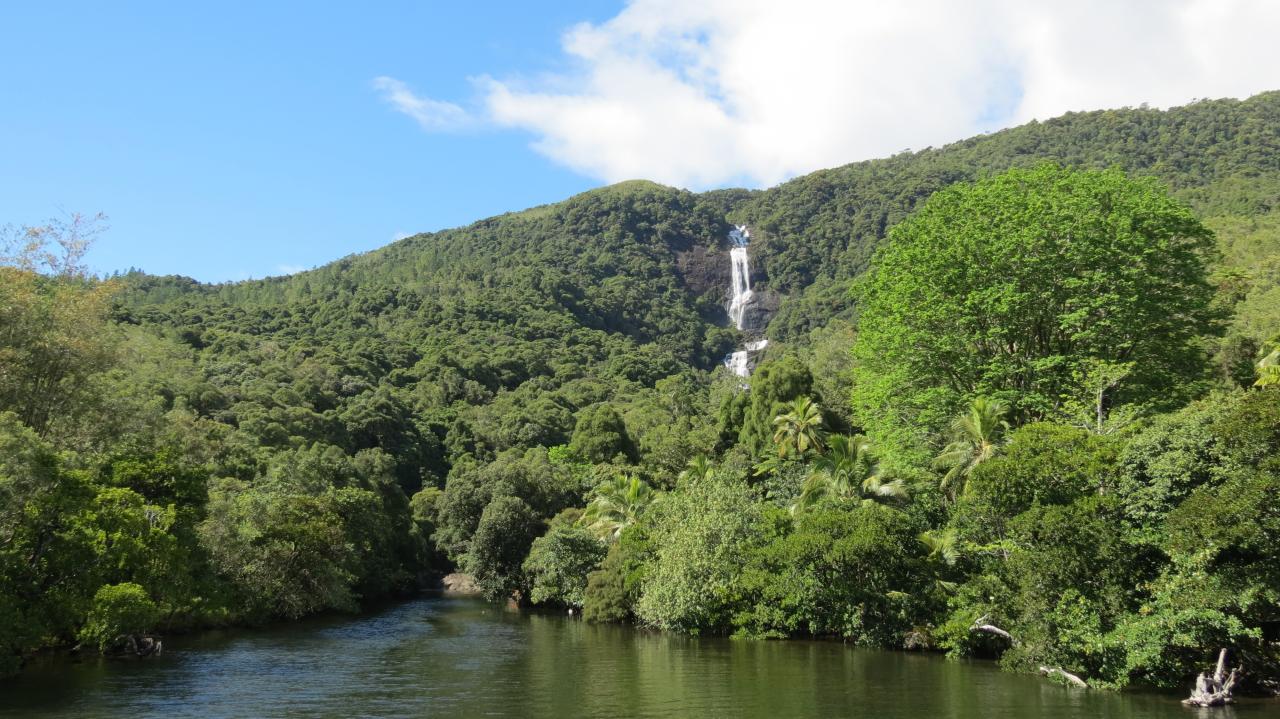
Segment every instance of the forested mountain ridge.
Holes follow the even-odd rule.
[[[1266,369],[1280,320],[1280,92],[1173,108],[1081,112],[938,148],[816,172],[764,191],[689,192],[635,180],[554,203],[408,239],[292,276],[218,285],[134,272],[102,282],[75,272],[8,267],[0,308],[16,329],[0,336],[0,360],[25,371],[0,374],[0,488],[29,511],[0,517],[0,529],[23,540],[0,548],[0,568],[16,590],[0,596],[7,658],[74,639],[108,646],[148,630],[299,616],[405,590],[455,567],[474,574],[487,595],[582,607],[592,619],[634,619],[670,629],[770,636],[834,635],[869,644],[999,653],[967,630],[983,612],[1024,636],[1009,665],[1050,662],[1111,684],[1180,682],[1206,642],[1235,642],[1259,652],[1279,612],[1259,537],[1215,537],[1246,567],[1191,600],[1180,593],[1197,570],[1191,547],[1207,530],[1182,503],[1208,503],[1207,492],[1238,491],[1235,518],[1263,511],[1269,483],[1267,391],[1248,390]],[[919,313],[883,268],[932,266],[923,288],[940,287],[952,265],[971,283],[934,302],[962,296],[1009,314],[1000,327],[972,317],[930,319],[940,336],[978,358],[961,388],[936,367],[891,384],[895,370],[923,362],[885,340]],[[718,365],[740,339],[725,315],[731,225],[748,224],[755,288],[777,312],[766,332],[773,342],[746,390]],[[1126,340],[1153,326],[1113,322],[1137,313],[1130,294],[1078,290],[1120,286],[1166,291],[1187,329],[1161,345],[1168,357]],[[1114,571],[1095,593],[1075,563],[1048,579],[1035,568],[1075,560],[1045,553],[1076,541]],[[1076,328],[1049,356],[1011,356],[1027,344],[1000,334],[1046,321]],[[1156,618],[1196,601],[1196,637],[1159,635]],[[946,224],[992,206],[1020,219],[985,237],[964,234],[980,223]],[[1040,607],[1040,580],[1079,590],[1070,606]],[[914,427],[882,400],[910,395],[929,410]],[[1039,221],[1047,238],[1078,232],[1090,242],[1041,254]],[[857,297],[873,299],[879,330],[858,332]],[[1126,383],[1165,391],[1164,404],[1113,389]],[[55,412],[23,413],[36,397],[53,397]],[[1001,251],[988,285],[977,256]],[[54,537],[66,562],[39,563]],[[912,260],[957,252],[951,265]],[[82,557],[98,557],[95,574],[78,571]],[[1176,642],[1177,662],[1152,660]],[[1167,515],[1175,540],[1158,542]],[[35,601],[58,585],[58,602]],[[1164,371],[1185,355],[1185,372]],[[830,587],[814,576],[847,577]]]
[[[229,302],[326,298],[373,266],[379,282],[407,289],[427,287],[423,276],[438,280],[435,291],[452,292],[501,267],[519,265],[521,257],[571,271],[583,268],[580,261],[564,262],[569,252],[607,252],[614,238],[603,224],[576,226],[584,203],[625,196],[644,188],[649,199],[635,202],[629,218],[610,216],[616,227],[630,226],[660,242],[684,231],[677,243],[723,250],[726,219],[751,226],[755,240],[752,250],[753,271],[760,290],[773,290],[794,299],[808,290],[828,303],[809,324],[818,325],[830,309],[847,309],[830,281],[859,275],[888,229],[939,188],[1009,169],[1049,161],[1082,168],[1118,167],[1132,174],[1157,176],[1203,217],[1266,215],[1280,203],[1280,94],[1278,90],[1243,100],[1207,100],[1168,110],[1140,108],[1071,113],[947,145],[815,172],[763,191],[717,190],[696,196],[643,182],[623,183],[559,203],[483,220],[466,228],[415,236],[382,249],[294,276],[203,288]],[[655,191],[684,197],[666,211],[703,215],[674,229],[663,225],[666,216],[651,203]],[[174,278],[149,280],[145,303],[169,297],[176,288],[195,289],[196,285]],[[806,301],[793,301],[771,335],[788,336]],[[567,229],[582,244],[544,253],[537,246]],[[498,234],[521,234],[524,242],[495,242]],[[465,266],[469,271],[441,277],[440,269]],[[694,292],[705,295],[706,274],[700,274]],[[626,259],[621,246],[613,268]],[[728,269],[713,267],[726,281]]]

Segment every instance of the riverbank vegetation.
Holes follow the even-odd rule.
[[[214,286],[133,272],[106,279],[88,277],[79,260],[93,220],[10,231],[0,285],[0,666],[9,671],[39,648],[77,645],[106,651],[146,634],[355,609],[365,600],[415,590],[446,571],[467,571],[489,597],[580,610],[587,621],[630,621],[671,631],[756,637],[826,636],[866,645],[996,657],[1013,670],[1066,672],[1096,686],[1183,686],[1228,646],[1256,687],[1280,676],[1280,397],[1275,369],[1280,351],[1280,93],[1245,100],[1073,115],[945,147],[813,174],[764,192],[689,193],[646,183],[625,183],[457,230],[421,236],[292,277]],[[767,331],[773,341],[746,387],[717,365],[738,340],[724,313],[729,222],[750,223],[757,289],[784,298]]]

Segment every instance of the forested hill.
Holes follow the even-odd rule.
[[[399,293],[464,296],[498,285],[514,285],[526,303],[545,299],[571,311],[583,325],[650,338],[655,323],[608,308],[609,298],[585,297],[585,286],[630,271],[632,288],[648,281],[655,269],[692,292],[687,304],[706,319],[724,319],[701,304],[714,283],[727,284],[727,263],[694,261],[691,282],[675,266],[674,254],[725,248],[726,219],[749,225],[753,232],[752,263],[758,286],[793,298],[818,283],[828,304],[802,313],[814,325],[821,324],[844,290],[830,289],[830,281],[859,275],[887,230],[940,187],[1047,160],[1078,168],[1118,167],[1132,174],[1157,176],[1204,217],[1251,217],[1268,213],[1280,203],[1280,94],[1277,90],[1247,99],[1202,101],[1165,111],[1143,108],[1074,113],[935,148],[818,171],[764,191],[727,190],[696,195],[637,181],[611,186],[555,204],[483,220],[465,228],[415,236],[382,249],[290,277],[205,287],[177,278],[135,278],[131,303],[161,303],[190,291],[214,295],[228,304],[295,304],[359,294],[358,290],[384,286]],[[771,334],[790,335],[801,303],[795,304]],[[648,306],[665,293],[646,286],[638,304]],[[695,359],[690,338],[683,338],[685,359]],[[618,299],[629,289],[615,286],[609,292]],[[372,310],[382,311],[387,303],[374,300]]]
[[[1244,100],[1204,101],[1166,111],[1142,108],[1072,113],[1042,123],[1037,122],[941,147],[815,172],[755,195],[735,207],[732,219],[749,224],[760,241],[752,251],[767,282],[783,293],[794,293],[819,281],[808,304],[795,303],[770,333],[779,336],[822,324],[824,317],[841,304],[845,284],[831,285],[829,278],[847,279],[862,272],[886,230],[904,219],[920,202],[947,185],[1045,161],[1083,168],[1118,167],[1131,174],[1156,176],[1204,217],[1263,215],[1280,206],[1280,92],[1269,92]]]
[[[343,412],[375,395],[392,399],[384,432],[415,427],[413,445],[420,447],[430,474],[442,479],[450,465],[448,456],[466,446],[483,456],[510,448],[567,443],[578,411],[687,370],[712,370],[736,342],[723,308],[728,285],[727,234],[730,220],[751,226],[751,253],[756,290],[786,297],[768,333],[774,340],[810,345],[809,332],[850,311],[847,280],[860,273],[887,230],[936,190],[949,184],[1045,161],[1155,175],[1219,229],[1226,244],[1266,239],[1280,201],[1280,91],[1240,100],[1205,101],[1170,110],[1130,109],[1077,113],[927,150],[816,172],[761,192],[730,190],[695,194],[638,180],[607,187],[554,204],[483,220],[468,227],[421,235],[289,277],[211,286],[171,277],[128,276],[119,317],[164,330],[199,352],[204,391],[190,405],[280,444],[292,437],[324,436],[351,450],[387,442],[357,430],[358,441],[312,413]],[[327,375],[322,395],[281,397],[276,389],[304,364]],[[1246,271],[1268,251],[1245,247],[1235,262]],[[1270,279],[1255,272],[1250,280],[1263,284],[1254,295],[1267,295]],[[1276,327],[1251,328],[1255,344]],[[844,405],[843,397],[822,397],[831,406]]]
[[[88,642],[107,650],[150,630],[306,615],[413,588],[434,574],[465,568],[488,595],[575,606],[597,619],[636,618],[669,629],[776,636],[837,635],[864,643],[987,651],[966,629],[982,613],[1001,616],[1027,638],[1013,658],[1072,666],[1065,645],[1096,654],[1090,676],[1178,683],[1201,658],[1198,637],[1165,666],[1164,614],[1193,600],[1151,587],[1177,587],[1201,565],[1169,563],[1194,542],[1157,547],[1166,515],[1208,491],[1239,486],[1238,518],[1272,505],[1270,394],[1245,389],[1275,373],[1280,322],[1280,91],[1241,100],[1204,101],[1166,111],[1134,109],[1076,113],[937,148],[816,172],[764,191],[689,192],[636,180],[444,232],[422,234],[294,276],[218,285],[133,272],[104,282],[35,255],[0,262],[0,492],[17,511],[0,514],[0,673],[42,647]],[[1197,606],[1196,625],[1254,646],[1280,622],[1269,540],[1245,537],[1241,572]],[[749,225],[752,272],[771,342],[746,391],[719,363],[743,339],[727,320],[728,230]],[[1106,592],[1072,596],[1096,616],[1040,606],[1042,580],[1089,593],[1095,578],[1035,573],[1088,551],[1110,551]],[[973,456],[945,429],[969,401],[975,414],[954,421],[1001,438]],[[963,496],[954,483],[1004,451],[975,482],[1012,483],[1007,497]],[[1002,533],[1037,532],[1053,515],[1057,532],[1083,527],[1098,537],[1025,536],[1015,547]],[[1114,486],[1127,487],[1126,522],[1103,520]],[[1211,514],[1192,507],[1178,525],[1189,538]],[[1207,457],[1189,448],[1210,434],[1222,451]],[[913,343],[950,353],[944,367]],[[918,271],[933,273],[916,285],[894,280]],[[1080,227],[1082,243],[1051,246]],[[1268,517],[1226,524],[1270,528]],[[1193,403],[1215,390],[1221,405]]]

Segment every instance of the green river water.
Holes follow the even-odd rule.
[[[856,649],[834,642],[698,639],[590,624],[565,617],[516,613],[472,599],[430,598],[407,602],[361,617],[320,619],[264,629],[217,632],[169,638],[162,657],[133,662],[51,658],[37,663],[14,680],[0,682],[0,717],[749,717],[784,719],[795,717],[979,718],[1042,717],[1163,718],[1280,716],[1280,703],[1255,700],[1228,710],[1194,711],[1180,707],[1177,696],[1076,690],[1031,677],[1002,673],[991,663],[949,661],[939,656]]]

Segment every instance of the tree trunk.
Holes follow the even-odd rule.
[[[1206,707],[1222,706],[1234,703],[1233,691],[1239,677],[1239,668],[1233,669],[1228,673],[1227,668],[1228,648],[1221,648],[1213,675],[1205,672],[1198,675],[1195,686],[1189,698],[1185,699],[1182,703],[1189,706]]]

